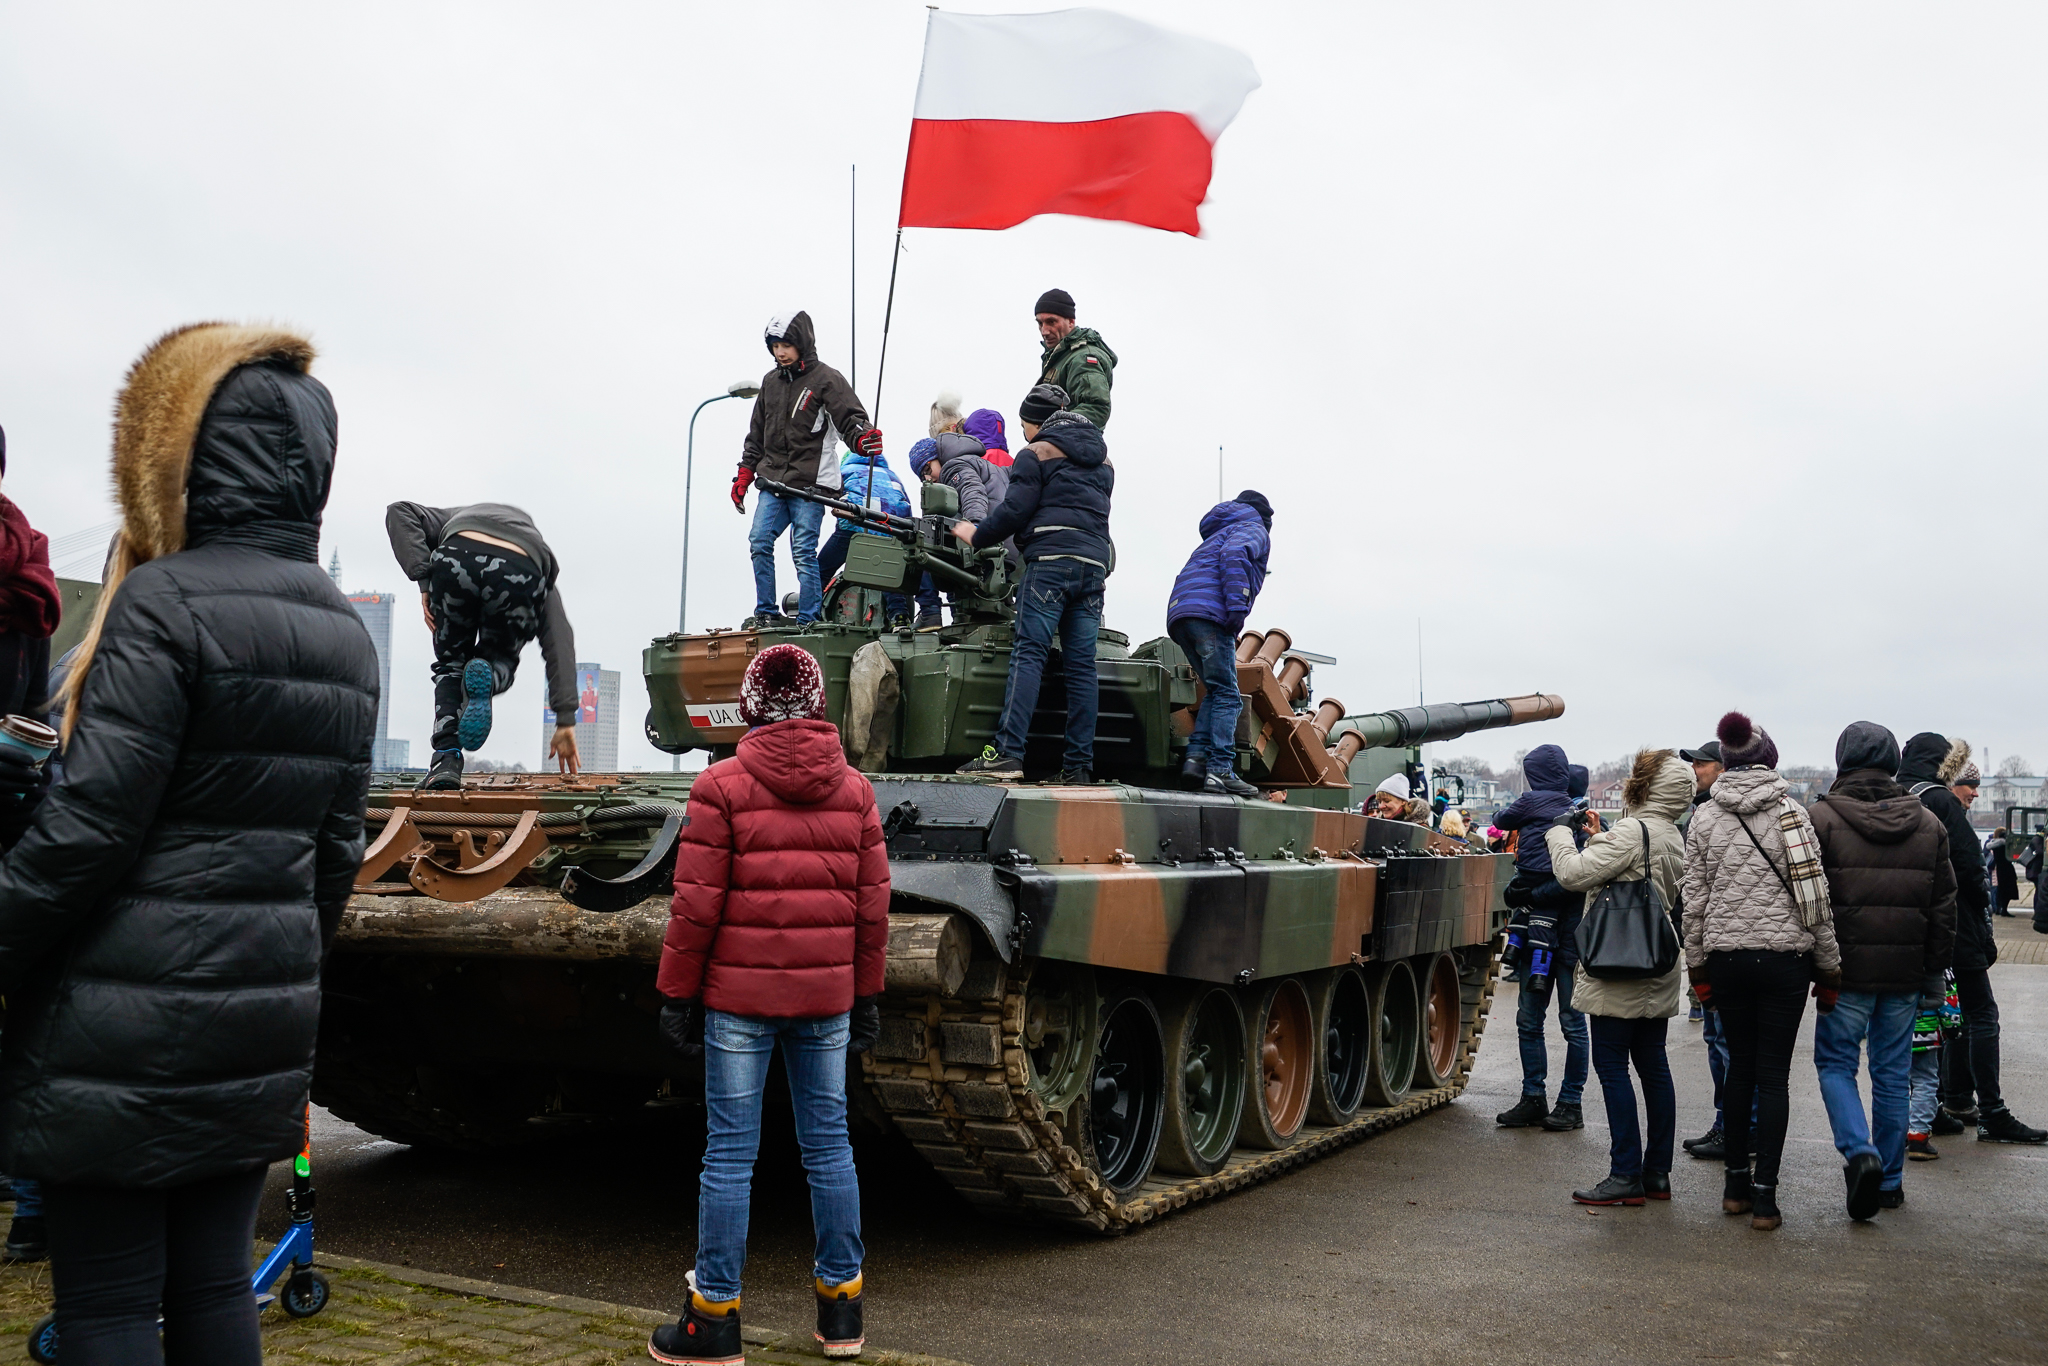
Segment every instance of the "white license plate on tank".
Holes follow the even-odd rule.
[[[741,717],[738,704],[689,705],[687,710],[693,727],[711,729],[744,728],[746,724]]]

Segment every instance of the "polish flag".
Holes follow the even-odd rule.
[[[931,13],[904,176],[899,226],[1004,229],[1037,215],[1052,213],[1121,220],[1199,236],[1198,208],[1207,196],[1214,144],[1260,81],[1248,57],[1235,49],[1157,27],[1110,11],[1084,8],[1024,15]]]

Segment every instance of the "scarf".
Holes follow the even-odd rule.
[[[1831,904],[1820,852],[1814,830],[1799,808],[1788,799],[1780,799],[1779,823],[1789,866],[1791,887],[1804,926],[1811,930],[1831,917]]]
[[[47,536],[31,527],[25,515],[12,500],[0,495],[0,632],[17,632],[34,639],[46,639],[57,629],[61,616],[61,600],[49,560]]]

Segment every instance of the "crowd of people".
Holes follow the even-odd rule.
[[[1993,905],[2016,895],[2004,843],[1988,856],[1966,814],[1982,782],[1965,743],[1927,732],[1900,743],[1876,722],[1854,722],[1838,738],[1834,784],[1806,807],[1793,800],[1768,732],[1732,711],[1704,747],[1639,751],[1623,784],[1623,814],[1610,825],[1584,804],[1585,779],[1557,745],[1540,745],[1524,756],[1525,791],[1493,818],[1514,844],[1509,963],[1521,978],[1516,1020],[1523,1074],[1521,1099],[1495,1118],[1502,1128],[1579,1129],[1588,1070],[1598,1071],[1611,1135],[1608,1176],[1571,1197],[1587,1205],[1633,1205],[1670,1197],[1677,1103],[1666,1052],[1668,1021],[1680,1013],[1687,981],[1703,1022],[1717,1111],[1713,1126],[1683,1149],[1725,1167],[1723,1209],[1769,1231],[1783,1222],[1777,1192],[1790,1111],[1790,1071],[1807,999],[1818,1011],[1812,1038],[1817,1084],[1844,1167],[1846,1211],[1859,1221],[1903,1204],[1905,1162],[1939,1159],[1933,1138],[1974,1128],[1979,1141],[2042,1145],[2048,1134],[2018,1120],[2000,1091],[1998,1006],[1988,970],[1997,959]],[[1647,880],[1669,918],[1669,946],[1624,971],[1586,962],[1589,909],[1605,889]],[[1556,1103],[1549,1102],[1547,1022],[1553,1000],[1566,1049]],[[1859,1088],[1859,1070],[1870,1078],[1868,1111]]]

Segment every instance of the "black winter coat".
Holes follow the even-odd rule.
[[[214,388],[193,443],[185,512],[185,548],[138,565],[112,592],[59,783],[0,869],[0,986],[9,1006],[0,1066],[0,1158],[9,1172],[59,1182],[163,1189],[268,1163],[300,1149],[320,1008],[319,965],[358,871],[379,673],[362,621],[317,563],[318,526],[333,467],[336,421],[330,396],[299,363],[241,364]],[[174,333],[136,367],[178,343]]]
[[[1821,850],[1841,957],[1843,990],[1895,994],[1918,993],[1951,962],[1956,922],[1956,883],[1945,831],[1940,821],[1882,773],[1858,769],[1839,777],[1830,792],[1809,809]]]
[[[1115,473],[1100,429],[1078,413],[1054,413],[1040,429],[1038,438],[1024,448],[1010,470],[1010,486],[1001,503],[977,527],[973,542],[978,548],[998,545],[1014,536],[1016,548],[1027,562],[1048,557],[1073,557],[1099,564],[1106,572],[1114,568],[1115,554],[1108,527]]]
[[[1985,969],[1997,961],[1990,897],[1979,837],[1960,801],[1948,787],[1937,785],[1920,792],[1919,801],[1942,822],[1947,834],[1950,858],[1957,884],[1954,967],[1960,969]]]

